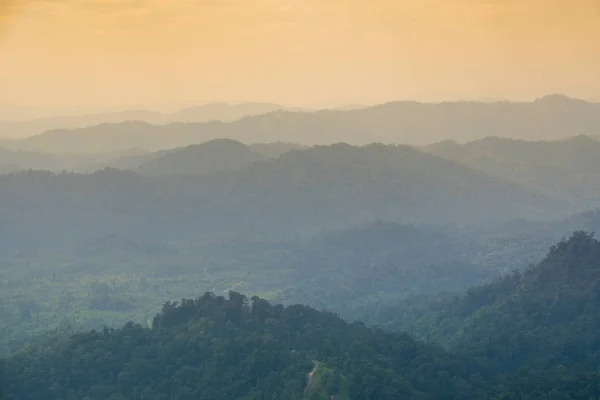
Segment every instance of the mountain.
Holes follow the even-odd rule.
[[[232,202],[232,208],[246,209],[253,208],[254,215],[262,215],[265,227],[294,225],[297,231],[302,231],[314,224],[322,226],[325,221],[331,221],[334,228],[341,220],[346,225],[367,221],[382,220],[439,224],[451,221],[462,223],[503,219],[503,215],[543,216],[545,207],[561,206],[552,200],[521,187],[486,175],[470,167],[429,155],[407,146],[386,146],[376,144],[357,148],[344,143],[330,146],[319,146],[303,151],[293,151],[266,163],[258,163],[236,173],[215,177],[213,183],[229,193],[228,197]],[[268,195],[257,201],[255,195],[257,190]],[[298,219],[291,217],[297,213],[303,217]],[[496,210],[492,215],[489,211],[490,207]]]
[[[283,109],[293,111],[300,111],[300,109],[284,107],[278,104],[266,103],[243,103],[237,104],[215,103],[210,103],[204,105],[186,108],[180,110],[168,116],[169,121],[181,122],[185,123],[217,121],[230,122],[248,116],[264,114]]]
[[[432,154],[466,164],[481,170],[490,175],[527,186],[553,197],[568,201],[581,209],[594,208],[600,201],[600,193],[596,189],[600,184],[600,142],[586,136],[579,136],[556,141],[542,141],[532,142],[494,137],[490,137],[461,145],[450,140],[425,147],[425,150]]]
[[[252,150],[265,156],[269,158],[276,158],[292,150],[304,150],[309,148],[309,146],[305,146],[294,143],[278,142],[273,143],[254,143],[249,146]]]
[[[493,360],[494,368],[506,372],[525,370],[544,370],[556,366],[572,370],[595,370],[600,352],[600,338],[597,334],[600,324],[600,313],[597,305],[600,279],[600,244],[591,234],[576,231],[572,236],[553,246],[545,259],[522,272],[515,272],[499,280],[482,286],[474,287],[461,296],[444,301],[434,300],[429,309],[422,309],[415,315],[422,315],[413,322],[413,328],[416,333],[444,343],[451,350],[475,357]]]
[[[111,164],[116,160],[126,157],[139,157],[146,152],[139,149],[128,149],[116,152],[108,153],[80,154],[66,153],[49,153],[18,150],[12,150],[0,148],[0,173],[7,173],[16,172],[24,170],[37,170],[52,171],[56,172],[65,171],[87,172],[94,169],[94,165],[100,165]]]
[[[375,222],[347,229],[317,235],[305,241],[288,243],[288,251],[283,251],[281,257],[270,255],[264,262],[266,267],[283,269],[288,272],[280,281],[277,299],[286,303],[299,302],[336,311],[349,318],[361,318],[379,304],[388,304],[400,301],[415,294],[435,294],[446,291],[461,290],[501,275],[496,265],[475,264],[475,248],[460,238],[439,233],[435,231],[414,226],[387,222]]]
[[[80,211],[86,204],[68,204],[70,214],[56,222],[48,218],[61,211],[57,209],[37,213],[48,221],[8,220],[12,225],[1,240],[2,288],[0,295],[0,318],[5,324],[0,329],[0,340],[13,347],[67,319],[80,329],[98,328],[105,324],[119,325],[131,320],[141,322],[146,320],[148,313],[174,297],[193,296],[200,292],[226,293],[230,290],[239,290],[287,305],[299,303],[336,312],[347,319],[385,325],[391,328],[411,329],[411,322],[427,302],[423,295],[437,300],[441,293],[458,293],[539,261],[551,245],[573,229],[598,229],[600,222],[599,213],[592,212],[553,222],[518,221],[484,228],[462,227],[420,227],[390,222],[365,223],[349,228],[290,238],[253,231],[244,237],[219,241],[215,238],[218,227],[206,227],[207,221],[192,219],[189,231],[169,225],[173,213],[167,208],[133,219],[115,211],[118,221],[107,227],[103,225],[108,216],[100,215],[95,223],[90,216],[99,213]],[[102,198],[105,209],[112,203],[124,205],[124,200]],[[412,312],[398,311],[398,304],[406,306]],[[148,206],[141,201],[137,208]],[[80,188],[82,199],[86,189]]]
[[[40,134],[46,131],[61,129],[73,129],[111,123],[116,124],[131,121],[144,121],[148,123],[160,124],[165,122],[165,117],[161,113],[143,110],[131,110],[129,111],[115,112],[69,116],[51,117],[9,121],[0,121],[0,137],[7,138],[11,138],[15,140],[29,136]]]
[[[222,171],[231,171],[246,167],[255,162],[267,160],[267,157],[254,151],[248,146],[234,140],[222,139],[217,139],[198,145],[194,145],[170,151],[164,155],[150,160],[143,163],[137,168],[138,172],[145,175],[160,175],[193,174],[210,173]]]
[[[100,164],[96,164],[92,170],[98,170],[106,168],[112,168],[128,170],[136,170],[144,164],[148,164],[154,160],[163,158],[172,153],[182,150],[181,147],[176,149],[164,150],[153,152],[145,152],[141,154],[126,156]],[[292,150],[298,150],[307,149],[308,147],[303,146],[292,143],[280,143],[258,143],[247,146],[251,151],[267,158],[276,158]],[[186,146],[190,148],[198,148],[198,145]],[[213,139],[217,142],[221,139]]]
[[[485,388],[480,374],[466,361],[446,353],[436,347],[417,342],[406,335],[379,332],[358,323],[348,324],[335,315],[299,305],[282,307],[253,296],[250,304],[246,297],[231,291],[228,298],[208,293],[197,299],[165,304],[161,313],[148,323],[149,328],[130,323],[119,329],[106,328],[102,331],[82,333],[27,349],[5,360],[3,379],[5,400],[25,398],[46,400],[77,398],[101,399],[155,398],[192,399],[309,399],[325,400],[335,396],[340,399],[448,399],[483,398]]]
[[[405,146],[372,145],[360,148],[340,144],[288,152],[279,158],[253,163],[243,169],[191,176],[177,176],[146,178],[131,172],[105,170],[90,174],[56,174],[37,172],[0,176],[0,227],[0,234],[6,239],[1,245],[8,253],[24,247],[43,249],[58,241],[72,243],[98,235],[118,234],[150,239],[196,241],[258,236],[281,239],[380,220],[407,223],[441,225],[448,223],[463,224],[476,221],[487,223],[520,217],[549,218],[570,212],[565,205],[514,184],[490,177],[472,168],[439,158]],[[58,229],[62,235],[51,234]]]
[[[108,124],[117,124],[136,121],[159,125],[177,122],[182,123],[198,123],[214,121],[230,122],[246,116],[267,113],[281,109],[298,110],[293,108],[287,108],[280,105],[267,103],[243,103],[237,104],[215,103],[208,104],[181,109],[173,113],[165,113],[143,110],[131,110],[116,112],[109,112],[68,116],[52,117],[7,121],[0,121],[0,137],[16,139],[28,136],[40,134],[46,131],[75,129]]]
[[[264,114],[244,117],[233,122],[173,123],[162,126],[137,123],[105,124],[100,126],[71,130],[50,131],[21,141],[15,141],[12,146],[23,149],[54,151],[112,151],[120,148],[140,147],[153,151],[196,144],[213,139],[226,137],[246,143],[259,142],[293,142],[305,145],[331,144],[343,141],[353,144],[364,144],[375,142],[423,145],[449,139],[462,142],[493,136],[527,140],[552,140],[581,135],[600,135],[600,105],[557,95],[552,95],[527,103],[498,102],[494,103],[472,102],[448,102],[435,104],[411,102],[394,102],[360,109],[342,110],[323,110],[315,112],[299,112],[281,109]]]
[[[111,327],[74,334],[68,326],[1,360],[3,368],[2,393],[4,399],[127,399],[132,398],[171,399],[313,399],[317,400],[400,399],[470,399],[481,400],[519,398],[527,399],[542,398],[581,399],[596,398],[600,393],[595,370],[574,370],[564,366],[507,374],[496,368],[492,354],[479,360],[447,352],[437,346],[419,342],[405,334],[389,333],[358,323],[347,323],[334,314],[300,305],[287,306],[275,305],[257,297],[248,298],[240,293],[230,292],[228,298],[207,293],[198,298],[165,303],[160,314],[147,321],[147,327],[131,323],[117,329]],[[502,348],[513,343],[503,342],[498,350]]]

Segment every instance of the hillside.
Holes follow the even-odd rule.
[[[337,312],[345,318],[371,323],[394,322],[394,326],[403,325],[389,309],[417,295],[437,296],[440,292],[465,290],[472,285],[484,283],[540,259],[547,248],[568,230],[552,229],[546,235],[546,224],[538,230],[507,231],[504,238],[493,232],[456,230],[440,233],[433,229],[386,222],[369,223],[347,229],[285,240],[264,238],[259,233],[237,240],[197,242],[196,232],[186,237],[176,236],[173,229],[158,224],[140,232],[114,234],[109,230],[96,230],[98,225],[83,226],[78,230],[62,221],[60,235],[46,224],[25,235],[22,228],[13,228],[3,240],[0,255],[0,318],[6,323],[0,330],[0,339],[13,346],[66,320],[80,328],[90,329],[107,323],[120,324],[132,319],[137,322],[145,321],[149,312],[174,297],[187,297],[206,290],[221,293],[236,290],[286,304],[300,303]]]
[[[295,150],[304,150],[309,148],[311,146],[305,146],[294,143],[280,142],[275,142],[273,143],[254,143],[249,146],[252,150],[265,156],[271,158],[276,158],[290,151]]]
[[[32,119],[5,121],[0,121],[0,137],[16,139],[39,134],[51,130],[74,129],[89,127],[104,124],[118,124],[133,121],[138,121],[153,124],[162,125],[176,122],[183,123],[200,123],[212,121],[230,122],[246,116],[266,113],[287,108],[280,105],[267,103],[243,103],[237,104],[215,103],[210,103],[202,105],[184,108],[172,113],[165,113],[143,110],[130,110],[115,112],[108,112],[91,114],[38,118]]]
[[[146,152],[143,154],[126,156],[100,164],[96,164],[94,170],[99,170],[107,167],[112,168],[128,170],[136,170],[144,164],[150,164],[155,160],[160,159],[171,154],[171,153],[185,149],[185,148],[196,149],[200,148],[199,145],[191,145],[184,148],[180,148],[150,152]],[[276,158],[292,150],[298,150],[307,149],[307,147],[291,143],[286,143],[279,142],[275,143],[258,143],[246,146],[254,153],[265,156],[261,158]],[[217,143],[223,139],[215,139],[208,142],[215,142]],[[189,172],[195,168],[193,160]],[[193,154],[193,150],[188,153]]]
[[[61,153],[47,153],[30,151],[12,150],[0,148],[0,173],[8,173],[26,170],[38,170],[59,172],[64,171],[89,172],[93,169],[94,165],[102,164],[110,164],[123,157],[140,157],[140,153],[145,153],[137,149],[128,149],[117,152],[109,153],[83,154]]]
[[[346,323],[334,314],[300,305],[287,306],[273,305],[257,297],[250,300],[237,292],[229,292],[228,298],[207,293],[197,299],[164,304],[162,312],[142,326],[131,323],[117,329],[106,327],[102,330],[74,334],[66,327],[1,360],[3,368],[1,393],[4,399],[127,399],[134,398],[167,399],[296,399],[327,400],[334,396],[341,400],[386,399],[471,399],[480,400],[520,398],[527,399],[547,398],[576,399],[596,398],[599,394],[596,371],[563,367],[507,374],[494,368],[496,360],[490,356],[477,360],[446,352],[439,347],[418,342],[406,334],[389,333],[357,323]]]
[[[474,264],[476,248],[460,238],[413,226],[394,223],[377,222],[344,230],[319,234],[307,241],[287,243],[288,251],[284,251],[279,259],[271,257],[265,261],[268,267],[285,269],[289,273],[281,281],[277,299],[286,302],[300,302],[337,311],[344,316],[362,320],[367,313],[378,305],[398,302],[415,294],[435,294],[446,291],[460,290],[496,277],[502,274],[496,265]]]
[[[483,223],[520,217],[547,218],[570,212],[562,204],[513,184],[489,177],[477,170],[406,147],[374,145],[360,148],[341,144],[287,153],[278,158],[252,164],[241,170],[172,178],[145,178],[134,173],[105,170],[90,174],[53,174],[37,172],[0,176],[0,227],[0,232],[7,237],[3,245],[10,253],[27,246],[42,249],[58,241],[68,244],[108,234],[118,234],[146,239],[161,238],[165,241],[198,240],[262,235],[279,239],[300,234],[347,227],[377,220],[439,225],[450,223],[462,224],[477,221]],[[56,230],[61,231],[60,235],[51,234]]]
[[[544,370],[554,366],[561,366],[570,370],[595,370],[600,350],[600,340],[597,334],[600,324],[600,313],[597,307],[600,277],[600,243],[591,235],[584,232],[576,232],[569,238],[552,247],[547,257],[540,263],[527,269],[523,273],[516,272],[490,284],[472,288],[462,296],[433,304],[429,310],[421,310],[421,317],[412,323],[414,331],[433,340],[444,342],[448,348],[475,357],[493,360],[494,368],[503,371],[513,371],[517,369]]]
[[[597,189],[600,185],[600,142],[586,136],[579,136],[563,140],[531,142],[494,137],[490,137],[461,145],[451,141],[441,142],[424,148],[432,154],[472,166],[492,175],[530,187],[554,197],[568,201],[583,209],[596,207],[600,199],[600,193]]]
[[[15,147],[32,150],[61,151],[109,151],[130,147],[140,147],[153,151],[196,144],[213,139],[226,137],[246,143],[257,142],[293,142],[306,145],[337,143],[343,141],[353,144],[363,144],[375,142],[423,145],[449,139],[462,142],[493,136],[527,140],[552,140],[581,135],[600,135],[600,105],[553,94],[529,103],[491,102],[450,102],[433,104],[410,102],[394,102],[365,108],[348,110],[323,110],[315,112],[299,112],[287,110],[277,110],[264,114],[245,117],[229,123],[218,122],[192,123],[172,123],[165,126],[126,122],[118,124],[106,124],[82,129],[51,131],[14,143]]]
[[[490,177],[474,169],[424,153],[406,146],[386,146],[377,144],[356,148],[345,143],[329,146],[319,146],[303,151],[292,151],[270,162],[254,164],[242,171],[216,176],[212,183],[228,193],[233,208],[253,209],[255,215],[263,214],[265,226],[273,227],[292,223],[298,232],[308,229],[314,231],[311,226],[329,221],[332,228],[377,220],[385,220],[415,223],[443,224],[448,222],[465,223],[476,221],[486,222],[521,216],[544,217],[545,210],[561,208],[561,203],[500,179]],[[258,202],[256,191],[269,194]],[[294,215],[304,215],[300,220]],[[494,209],[493,215],[489,211],[490,207]]]
[[[162,311],[149,323],[150,329],[130,323],[119,329],[105,328],[102,332],[91,331],[23,350],[4,361],[4,399],[125,399],[137,398],[168,399],[303,399],[308,394],[310,399],[325,400],[336,394],[341,399],[440,399],[482,398],[483,384],[480,374],[466,361],[445,353],[436,347],[418,343],[406,335],[378,332],[358,323],[348,324],[332,314],[297,305],[286,307],[273,305],[254,296],[249,303],[245,296],[231,291],[228,298],[207,294],[197,299],[165,304]],[[316,372],[312,379],[307,378],[310,371]]]
[[[225,139],[217,139],[198,145],[194,145],[183,148],[172,150],[163,155],[142,163],[136,170],[143,175],[151,175],[155,176],[166,175],[212,173],[222,171],[233,171],[250,165],[255,162],[267,160],[267,157],[254,151],[248,146],[236,141]]]

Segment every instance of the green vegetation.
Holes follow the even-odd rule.
[[[165,399],[234,399],[326,399],[333,395],[340,399],[514,399],[591,399],[600,396],[600,376],[598,372],[600,314],[597,305],[600,277],[600,243],[584,231],[576,234],[552,247],[546,259],[522,272],[515,272],[491,283],[470,289],[462,296],[438,299],[427,305],[426,301],[402,302],[393,310],[394,319],[422,337],[443,344],[445,348],[419,342],[406,335],[370,328],[361,323],[347,323],[334,314],[299,305],[288,306],[274,305],[256,296],[251,299],[231,290],[228,298],[208,293],[198,299],[164,304],[162,311],[146,326],[129,323],[118,329],[108,328],[75,334],[65,325],[62,330],[42,336],[4,359],[5,398],[76,399],[132,398]],[[105,294],[106,287],[93,286],[98,296]],[[38,312],[34,309],[22,309],[31,315]]]
[[[36,347],[28,347],[5,360],[5,399],[10,400],[24,398],[33,399],[211,399],[303,399],[306,394],[313,400],[338,391],[342,398],[363,399],[456,399],[477,396],[482,385],[480,375],[461,359],[447,354],[435,347],[419,343],[405,335],[379,332],[358,323],[348,324],[332,314],[297,305],[288,307],[274,306],[254,296],[250,305],[245,296],[231,291],[228,299],[208,293],[197,299],[165,304],[161,313],[154,318],[151,330],[131,323],[119,329],[106,329],[76,335]],[[315,358],[317,369],[309,385],[309,372],[315,368]]]
[[[501,385],[505,398],[514,398],[525,386],[535,394],[534,399],[552,387],[556,398],[575,399],[597,398],[600,389],[597,360],[600,356],[600,312],[598,306],[600,274],[600,244],[590,233],[576,232],[569,238],[552,247],[547,257],[540,263],[521,272],[515,272],[489,284],[472,288],[463,295],[444,299],[431,299],[429,304],[423,299],[388,310],[388,315],[401,316],[396,320],[417,335],[442,344],[450,351],[483,362],[494,371],[508,376]]]

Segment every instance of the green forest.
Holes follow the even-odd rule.
[[[598,306],[600,274],[600,243],[588,232],[576,232],[570,237],[552,246],[545,260],[520,272],[515,272],[485,285],[473,287],[460,296],[432,299],[426,308],[422,300],[415,309],[409,309],[410,300],[395,310],[401,327],[394,329],[375,328],[359,322],[347,323],[336,314],[300,305],[276,305],[256,296],[249,298],[235,291],[223,296],[207,293],[197,298],[165,303],[161,311],[143,325],[130,322],[121,327],[74,333],[64,332],[38,337],[36,343],[23,347],[3,360],[3,399],[327,399],[334,395],[339,399],[597,399],[600,394],[600,373],[598,369],[600,314]],[[405,328],[414,332],[421,340],[400,331]],[[390,324],[394,323],[394,310],[389,310]]]

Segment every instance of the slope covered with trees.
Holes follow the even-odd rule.
[[[239,293],[231,292],[228,299],[208,294],[197,299],[165,304],[161,313],[154,318],[149,328],[127,323],[123,328],[78,334],[43,346],[27,348],[5,360],[4,399],[99,399],[302,399],[306,398],[327,400],[332,394],[342,399],[440,399],[481,398],[483,389],[481,374],[469,362],[445,353],[436,347],[419,343],[405,335],[380,332],[357,323],[348,324],[332,314],[297,305],[288,307],[274,306],[258,298],[252,298],[251,304]],[[330,372],[310,382],[307,374],[317,366]]]
[[[597,361],[600,356],[600,310],[598,303],[600,288],[600,244],[590,233],[576,232],[569,238],[552,247],[547,257],[540,263],[520,272],[516,271],[497,281],[470,289],[462,296],[433,301],[429,306],[416,302],[411,305],[421,309],[412,310],[408,304],[395,311],[400,315],[413,312],[411,324],[414,333],[437,342],[444,343],[447,348],[457,352],[488,361],[495,369],[506,373],[517,370],[545,371],[557,367],[573,372],[594,372],[597,368]]]

